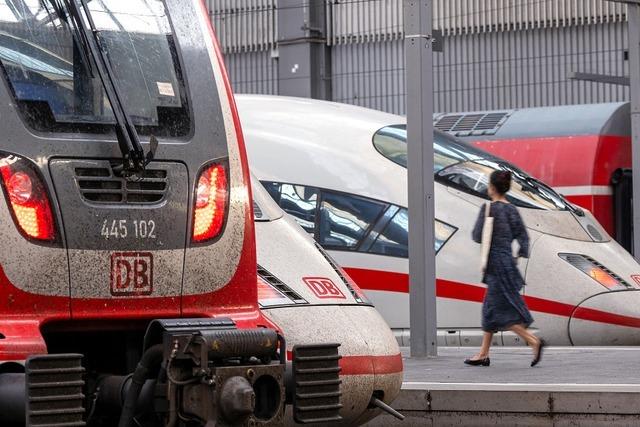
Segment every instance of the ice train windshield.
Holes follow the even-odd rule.
[[[434,169],[435,179],[440,183],[483,198],[488,199],[487,191],[489,175],[496,170],[508,170],[512,172],[513,180],[512,187],[507,196],[511,203],[519,207],[549,210],[571,210],[570,205],[558,194],[548,186],[531,177],[516,167],[483,151],[462,142],[442,132],[435,130],[434,135]],[[373,136],[373,145],[380,154],[397,164],[406,168],[407,164],[406,124],[383,127]]]

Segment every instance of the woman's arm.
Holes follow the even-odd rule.
[[[481,243],[482,241],[482,233],[484,224],[485,212],[485,206],[482,206],[480,210],[479,215],[475,224],[474,228],[472,232],[472,239],[477,243]]]
[[[510,211],[508,217],[510,227],[514,238],[518,241],[519,245],[518,257],[528,258],[529,254],[529,237],[527,232],[523,221],[517,209],[514,207]]]

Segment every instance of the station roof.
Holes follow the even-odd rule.
[[[594,104],[574,105],[520,109],[453,113],[439,113],[434,115],[434,124],[436,128],[462,138],[468,138],[476,140],[491,139],[535,138],[582,135],[630,135],[630,103],[602,103]]]

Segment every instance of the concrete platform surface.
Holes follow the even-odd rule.
[[[409,357],[409,348],[402,348],[404,365],[404,376],[405,388],[416,388],[421,383],[477,383],[486,386],[498,386],[522,384],[529,389],[535,384],[559,385],[568,386],[575,384],[604,386],[611,385],[618,387],[628,385],[635,389],[634,385],[640,385],[640,347],[550,347],[544,351],[542,363],[531,369],[530,364],[532,356],[531,349],[524,347],[497,347],[491,351],[491,367],[475,367],[464,365],[462,360],[473,355],[477,349],[441,347],[437,359],[413,359]]]
[[[403,348],[405,374],[402,392],[392,406],[407,416],[403,423],[385,414],[370,422],[370,426],[440,426],[457,425],[480,426],[506,425],[521,426],[640,426],[640,348],[611,347],[571,348],[556,347],[546,350],[540,366],[530,368],[531,352],[529,348],[496,348],[492,351],[490,367],[471,367],[463,364],[464,359],[473,354],[474,348],[440,348],[438,359],[411,359],[407,348]]]

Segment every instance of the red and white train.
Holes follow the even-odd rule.
[[[526,281],[525,297],[544,336],[553,344],[596,345],[640,344],[640,265],[617,243],[588,211],[577,208],[549,187],[508,162],[441,132],[435,132],[435,170],[438,321],[440,343],[450,345],[477,345],[480,337],[480,308],[485,289],[480,282],[479,263],[480,249],[469,239],[480,205],[485,202],[488,175],[494,169],[510,169],[515,176],[510,197],[523,216],[531,238],[531,257],[519,264]],[[241,95],[237,99],[252,170],[283,209],[292,215],[336,260],[367,294],[390,325],[404,340],[409,326],[407,185],[406,160],[406,129],[403,117],[347,105],[313,100],[267,96]],[[510,334],[496,335],[496,344],[513,345],[517,339]]]
[[[252,180],[258,268],[258,300],[263,313],[281,328],[287,340],[287,348],[289,357],[295,345],[306,345],[339,342],[341,391],[341,422],[335,425],[359,425],[369,420],[379,413],[374,403],[383,402],[390,404],[399,394],[403,376],[403,366],[402,357],[392,331],[361,290],[322,248],[288,215],[276,204],[254,176]]]
[[[614,237],[626,250],[631,250],[632,238],[631,215],[631,136],[629,103],[607,103],[496,111],[438,114],[434,117],[436,128],[449,133],[463,140],[471,141],[479,147],[517,165],[530,174],[542,180],[573,203],[591,211],[608,233]]]

